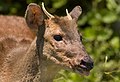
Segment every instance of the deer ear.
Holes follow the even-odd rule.
[[[38,27],[43,24],[44,16],[42,15],[44,15],[40,6],[34,3],[30,3],[27,8],[25,15],[26,21],[28,25],[31,29],[35,31],[38,30]]]
[[[76,6],[70,13],[70,17],[71,15],[72,19],[75,19],[77,21],[82,12],[82,8],[80,6]]]

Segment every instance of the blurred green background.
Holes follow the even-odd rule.
[[[83,43],[85,46],[87,51],[94,60],[95,63],[94,68],[89,76],[81,76],[72,72],[62,70],[56,75],[54,81],[52,82],[120,82],[120,0],[0,0],[0,14],[7,15],[15,15],[24,16],[24,15],[26,8],[29,3],[34,2],[38,4],[41,4],[41,2],[44,2],[46,7],[49,12],[57,15],[60,16],[66,15],[65,11],[66,7],[70,12],[76,5],[80,5],[82,8],[83,12],[78,21],[78,25],[79,29],[83,36]]]

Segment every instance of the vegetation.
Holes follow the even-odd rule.
[[[120,82],[120,0],[25,0],[4,0],[0,1],[0,14],[19,15],[24,16],[24,13],[28,3],[34,2],[38,4],[41,4],[41,2],[45,2],[45,4],[47,8],[48,11],[57,15],[65,15],[65,10],[67,7],[69,11],[77,5],[79,5],[82,7],[83,11],[82,15],[78,21],[78,24],[80,32],[82,32],[83,38],[83,42],[88,52],[92,57],[93,58],[95,63],[94,68],[89,76],[81,76],[72,72],[61,70],[56,76],[54,80],[54,82]]]

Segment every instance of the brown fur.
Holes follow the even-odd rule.
[[[74,8],[70,14],[73,18],[69,19],[68,16],[61,17],[57,17],[46,19],[44,19],[44,13],[41,8],[41,7],[36,4],[32,3],[27,7],[26,16],[26,22],[24,18],[15,16],[0,16],[0,82],[52,82],[53,79],[55,75],[60,69],[64,68],[71,69],[78,73],[83,74],[88,74],[89,72],[93,67],[93,62],[92,60],[85,50],[81,40],[80,35],[78,32],[77,25],[76,23],[79,16],[81,12],[81,8],[78,6]],[[54,37],[54,36],[59,35],[63,39],[57,41]],[[34,34],[36,33],[37,35]]]
[[[34,35],[28,27],[24,19],[25,18],[14,16],[2,16],[1,14],[0,19],[0,81],[3,82],[10,82],[10,77],[13,76],[15,69],[16,66],[14,66],[18,61],[19,63],[19,59],[23,59],[22,58],[26,52],[31,43],[35,37],[35,33]],[[2,78],[7,78],[3,80],[2,79]]]

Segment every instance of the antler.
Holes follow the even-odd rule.
[[[68,9],[66,9],[66,13],[69,20],[72,20],[72,18],[68,12]]]
[[[56,18],[54,16],[47,12],[47,11],[44,6],[44,3],[42,1],[42,9],[44,13],[49,17],[47,18]]]

